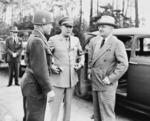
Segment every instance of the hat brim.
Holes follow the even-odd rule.
[[[100,25],[109,25],[115,27],[113,28],[117,28],[119,26],[117,24],[109,23],[106,22],[102,23],[97,23],[96,26],[98,27]]]
[[[64,22],[60,25],[72,26],[74,26],[74,24],[68,22]]]

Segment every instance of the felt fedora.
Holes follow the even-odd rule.
[[[97,22],[96,24],[97,26],[102,25],[109,25],[115,27],[115,28],[118,27],[116,23],[115,22],[115,18],[109,15],[103,15]]]

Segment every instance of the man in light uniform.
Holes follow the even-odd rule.
[[[78,81],[78,76],[77,72],[84,64],[84,55],[81,47],[80,42],[78,38],[72,35],[73,23],[74,22],[67,17],[64,17],[59,20],[59,24],[61,28],[61,34],[56,35],[50,38],[50,39],[48,42],[49,48],[52,52],[53,58],[54,58],[54,62],[52,66],[52,74],[50,78],[51,78],[53,86],[54,86],[54,91],[56,95],[55,99],[50,105],[50,114],[51,120],[49,121],[57,121],[58,116],[60,108],[62,101],[64,104],[64,110],[63,121],[70,121],[71,108],[71,104],[72,96],[74,89],[75,86]]]

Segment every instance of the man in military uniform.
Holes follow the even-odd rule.
[[[49,101],[49,102],[53,100],[55,95],[53,89],[52,91],[52,86],[49,74],[48,65],[48,61],[51,54],[48,48],[47,43],[46,37],[43,35],[47,34],[50,35],[52,27],[53,18],[49,12],[40,10],[35,13],[33,19],[34,29],[28,40],[27,46],[26,47],[25,54],[26,58],[25,59],[27,66],[25,74],[23,76],[21,83],[24,105],[24,113],[25,113],[23,121],[44,121],[45,112],[47,100]]]
[[[48,42],[49,49],[51,50],[54,60],[52,67],[52,74],[50,78],[51,78],[53,86],[54,86],[54,91],[56,95],[55,100],[51,103],[50,104],[50,121],[57,121],[58,116],[60,108],[61,103],[63,100],[64,104],[64,112],[63,121],[70,121],[71,105],[72,94],[74,90],[74,87],[78,81],[77,69],[78,71],[84,64],[84,57],[83,52],[81,47],[80,42],[78,38],[74,36],[72,36],[73,23],[74,22],[67,17],[64,17],[59,20],[59,24],[61,29],[61,33],[50,38],[50,39]],[[81,59],[77,59],[78,56]]]
[[[13,26],[15,27],[11,27],[10,29],[11,37],[10,35],[7,39],[6,37],[6,48],[7,56],[7,60],[9,67],[9,80],[8,87],[12,85],[13,77],[15,77],[15,85],[19,86],[18,82],[19,68],[20,59],[22,50],[22,39],[17,36],[18,35],[18,31],[17,27]]]

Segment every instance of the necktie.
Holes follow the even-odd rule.
[[[16,44],[16,38],[14,36],[14,44]]]
[[[100,47],[101,49],[104,44],[105,42],[105,39],[103,39]]]

